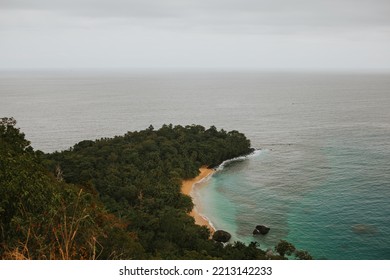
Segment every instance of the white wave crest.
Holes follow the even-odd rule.
[[[237,161],[241,161],[245,160],[249,158],[255,157],[259,155],[263,152],[261,149],[256,149],[251,153],[247,155],[243,156],[241,156],[234,158],[226,160],[219,165],[215,170],[218,171],[220,171],[224,169],[226,165],[230,164],[232,162]]]

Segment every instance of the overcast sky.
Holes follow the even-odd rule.
[[[212,68],[235,69],[298,69],[339,70],[352,69],[359,70],[382,69],[390,70],[390,0],[0,0],[0,69],[29,68]]]

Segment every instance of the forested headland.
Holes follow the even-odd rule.
[[[259,249],[257,243],[245,244],[238,242],[225,245],[210,239],[208,227],[195,225],[193,218],[187,214],[194,208],[191,198],[180,192],[182,180],[197,176],[201,166],[215,167],[226,160],[253,152],[250,142],[241,132],[218,130],[213,126],[207,129],[199,125],[182,126],[164,125],[156,130],[152,126],[142,131],[129,132],[122,136],[82,141],[67,150],[48,154],[32,148],[25,136],[16,126],[14,118],[1,118],[0,123],[0,259],[281,259],[294,252],[297,258],[310,258],[307,252],[297,251],[287,242],[281,242],[272,254]]]

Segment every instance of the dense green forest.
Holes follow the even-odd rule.
[[[183,126],[164,125],[156,131],[152,126],[142,131],[129,132],[124,135],[92,141],[83,141],[65,151],[48,154],[33,149],[17,127],[14,118],[1,118],[0,123],[0,259],[278,259],[283,259],[294,252],[297,258],[311,259],[307,252],[295,250],[292,244],[282,240],[275,248],[275,252],[267,253],[259,249],[257,243],[245,244],[238,242],[226,245],[212,240],[208,228],[196,225],[188,213],[194,208],[191,198],[180,192],[182,180],[197,176],[201,166],[215,167],[225,160],[253,152],[249,141],[241,132],[218,130],[213,126],[207,129],[199,125]]]

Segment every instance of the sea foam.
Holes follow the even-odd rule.
[[[223,170],[226,166],[233,162],[246,160],[246,159],[258,156],[264,151],[260,149],[255,149],[253,152],[247,155],[237,157],[223,161],[218,167],[215,168],[216,172]]]

